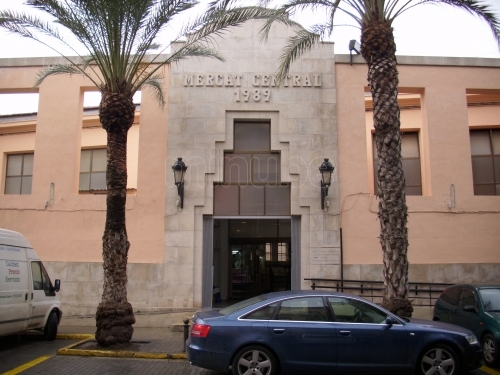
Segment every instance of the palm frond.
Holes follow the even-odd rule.
[[[260,31],[260,38],[261,42],[265,42],[268,40],[270,31],[272,26],[275,22],[278,22],[285,25],[290,27],[303,28],[301,24],[291,19],[289,10],[282,7],[276,10],[266,18],[266,21]]]
[[[178,62],[189,57],[204,57],[213,58],[223,62],[225,61],[223,57],[219,55],[218,51],[208,47],[202,43],[194,43],[185,45],[162,60],[158,61],[154,60],[154,68],[152,61],[144,62],[141,66],[143,70],[138,70],[131,86],[133,93],[142,87],[151,77],[154,77],[157,71],[167,65]]]
[[[348,15],[352,18],[361,26],[362,26],[364,20],[368,17],[366,3],[360,0],[344,0],[344,3],[348,4],[353,10],[347,10],[350,8],[341,7],[342,0],[336,0],[334,5],[332,8],[332,12],[330,20],[333,25],[333,19],[337,10],[339,10]]]
[[[94,64],[97,62],[93,56],[88,56],[82,58],[81,70],[85,71]]]
[[[290,0],[290,1],[282,5],[282,9],[295,10],[304,10],[308,8],[312,10],[316,10],[319,8],[324,7],[329,8],[335,4],[328,0]]]
[[[62,36],[56,28],[52,27],[51,23],[39,19],[31,15],[7,10],[4,11],[0,11],[0,26],[8,31],[8,32],[37,41],[46,45],[55,51],[56,50],[43,41],[35,34],[34,34],[29,30],[32,29],[43,34],[56,39],[71,49],[71,46]]]
[[[194,43],[181,48],[170,55],[165,61],[166,64],[177,62],[188,57],[207,57],[214,58],[220,61],[225,62],[224,58],[220,55],[217,50],[210,48],[205,45],[201,43]]]
[[[405,11],[407,7],[411,4],[413,0],[406,0],[406,3],[399,7],[398,6],[400,2],[400,0],[389,0],[386,4],[384,12],[385,19],[392,23],[392,22],[397,16]],[[393,16],[393,12],[395,12],[394,14]]]
[[[310,50],[321,41],[321,35],[304,29],[295,32],[297,33],[287,41],[287,43],[279,60],[279,66],[276,77],[277,82],[281,84],[284,80],[290,69],[291,63],[294,61],[304,53]]]
[[[47,77],[55,75],[66,74],[84,74],[82,70],[75,65],[63,64],[57,64],[48,66],[43,69],[37,73],[36,78],[35,87],[39,86]]]
[[[238,4],[237,3],[242,0],[213,0],[215,1],[211,1],[208,5],[208,10],[209,12],[213,11],[218,8],[221,9],[227,9],[232,5]],[[269,4],[273,1],[271,0],[258,0],[256,3],[257,6],[261,6],[264,7],[269,6]]]
[[[102,1],[87,2],[78,0],[71,0],[63,2],[56,0],[28,0],[28,4],[43,11],[54,18],[56,23],[68,29],[77,39],[95,58],[98,63],[107,61],[99,61],[110,54],[106,43],[102,43],[100,36],[106,34],[106,26],[104,21],[108,17],[103,17],[102,6]],[[72,50],[72,46],[66,43]]]
[[[164,93],[163,88],[164,77],[160,74],[157,74],[152,76],[148,79],[144,81],[141,88],[146,87],[152,91],[157,101],[161,106],[163,108],[166,102],[165,101]]]
[[[230,5],[239,0],[214,0],[214,1],[209,2],[207,11],[210,12],[217,11],[215,10],[222,9],[227,9]]]
[[[187,32],[188,38],[188,44],[192,41],[202,41],[215,36],[221,36],[230,29],[228,28],[239,26],[245,22],[252,19],[266,19],[276,13],[276,9],[272,9],[254,6],[226,9],[218,9],[212,12],[209,12],[198,18],[189,26],[190,32]]]
[[[127,49],[127,55],[130,56],[130,61],[127,67],[126,77],[133,77],[139,65],[143,63],[147,52],[159,48],[159,44],[155,43],[155,39],[160,31],[177,15],[191,8],[197,4],[197,0],[178,0],[170,1],[164,0],[158,2],[156,6],[148,9],[149,14],[142,27],[138,29],[138,33],[134,37],[137,41],[135,47],[135,52],[133,55],[131,47]],[[158,56],[166,50],[167,46],[159,51],[156,56]],[[155,58],[153,58],[150,62],[154,62]]]
[[[215,48],[209,47],[214,41],[216,36],[221,36],[232,27],[236,27],[251,19],[265,19],[274,13],[276,9],[271,9],[259,7],[248,7],[224,9],[220,7],[197,18],[184,27],[176,41],[185,35],[187,39],[180,48],[165,59],[160,59],[162,50],[150,60],[150,64],[156,64],[149,72],[150,75],[154,74],[163,66],[180,60],[189,57],[209,57],[224,61]],[[143,82],[144,78],[133,83],[135,89]]]
[[[0,26],[10,32],[23,37],[33,40],[46,46],[65,59],[70,63],[74,62],[61,52],[52,44],[40,38],[39,34],[45,35],[55,39],[63,45],[71,50],[84,61],[86,59],[81,56],[71,43],[64,39],[62,35],[57,28],[53,27],[51,23],[40,19],[31,15],[7,10],[7,11],[0,11]],[[85,75],[89,78],[92,78],[83,71],[81,73]]]
[[[475,15],[486,22],[489,26],[500,48],[500,20],[490,7],[483,2],[478,0],[418,0],[415,5],[426,4],[444,4],[448,5],[465,10],[471,14]]]

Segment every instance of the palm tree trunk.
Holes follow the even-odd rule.
[[[384,289],[382,305],[392,312],[402,316],[411,316],[413,308],[408,298],[408,264],[407,251],[408,247],[407,212],[405,189],[405,180],[402,166],[400,124],[400,108],[397,100],[398,90],[398,72],[396,66],[395,46],[392,27],[384,22],[373,22],[362,28],[362,53],[368,65],[368,79],[373,101],[373,113],[375,133],[375,141],[378,159],[377,171],[379,207],[378,215],[381,231],[380,238],[383,254],[383,263]]]
[[[125,222],[125,213],[127,178],[127,133],[133,122],[135,109],[131,95],[109,93],[103,92],[99,113],[102,126],[107,132],[107,168],[106,172],[107,190],[107,207],[105,228],[103,236],[103,257],[104,279],[102,298],[96,313],[96,339],[100,345],[108,345],[129,342],[132,337],[135,320],[131,304],[127,300],[127,264],[129,245]]]

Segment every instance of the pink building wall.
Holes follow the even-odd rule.
[[[496,281],[499,276],[500,252],[498,246],[500,239],[500,196],[474,196],[473,187],[469,129],[476,127],[500,127],[500,102],[493,106],[467,107],[466,90],[497,90],[491,93],[500,93],[500,76],[494,60],[491,67],[447,66],[436,58],[433,65],[420,66],[417,57],[399,60],[400,92],[415,92],[421,94],[421,108],[401,112],[402,129],[418,130],[419,134],[420,152],[422,166],[423,196],[407,196],[408,210],[410,281],[456,282],[461,281]],[[346,277],[364,276],[357,265],[375,265],[381,263],[381,248],[378,240],[379,224],[377,219],[378,203],[374,195],[371,135],[372,129],[371,112],[365,112],[364,92],[366,87],[367,67],[363,64],[336,63],[339,145],[339,175],[344,257],[347,272]],[[455,186],[456,208],[449,209],[451,183]]]

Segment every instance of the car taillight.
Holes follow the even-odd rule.
[[[209,325],[199,324],[194,324],[191,331],[191,336],[196,337],[204,338],[207,337],[210,329],[210,327]]]

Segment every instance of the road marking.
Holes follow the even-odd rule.
[[[500,375],[500,372],[488,367],[484,366],[483,366],[478,370],[480,370],[489,374],[494,375]]]
[[[36,359],[16,368],[12,370],[6,372],[0,375],[16,375],[22,372],[23,371],[28,369],[50,358],[52,356],[43,356]]]

